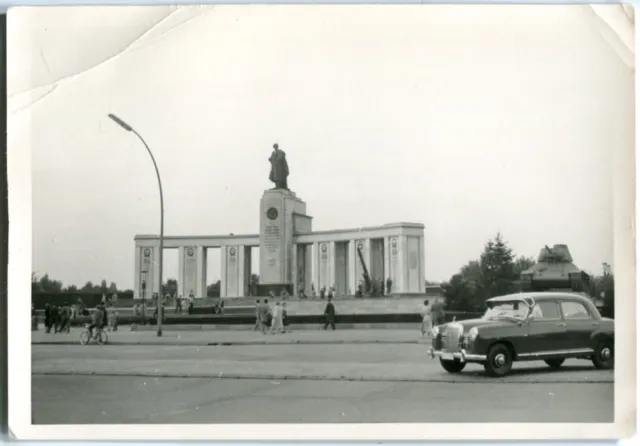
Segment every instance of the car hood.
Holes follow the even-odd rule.
[[[463,326],[464,332],[468,332],[471,328],[476,327],[478,328],[487,326],[496,327],[511,327],[518,324],[510,320],[500,319],[502,320],[473,319],[464,320],[452,322]],[[446,326],[447,324],[443,324]]]

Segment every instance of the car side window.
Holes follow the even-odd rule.
[[[561,318],[559,309],[558,304],[554,301],[548,301],[544,302],[537,302],[532,311],[532,316],[533,320],[552,320]]]
[[[562,303],[562,308],[564,319],[571,320],[580,320],[591,319],[591,315],[582,303],[568,301]]]

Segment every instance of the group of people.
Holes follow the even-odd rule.
[[[258,299],[256,302],[256,322],[252,331],[261,330],[263,334],[271,331],[271,334],[291,332],[289,328],[289,322],[287,312],[286,302],[276,302],[272,308],[267,298],[262,302]],[[325,331],[330,325],[333,331],[336,327],[335,323],[336,311],[331,297],[328,297],[328,301],[325,307],[324,314],[325,323],[324,327]]]
[[[443,324],[445,320],[444,304],[441,298],[436,297],[431,305],[429,305],[429,300],[425,300],[421,312],[422,320],[421,331],[423,336],[430,336],[432,328],[435,326]]]
[[[78,305],[70,305],[66,302],[61,305],[46,303],[44,310],[44,325],[46,333],[70,333],[71,322],[78,316],[88,314],[88,311]],[[91,319],[90,330],[97,327],[102,328],[106,327],[110,331],[116,331],[118,322],[118,313],[114,305],[108,299],[104,299],[91,314]],[[32,303],[32,330],[38,330],[38,320],[37,311]]]
[[[270,332],[273,334],[287,332],[289,323],[287,316],[286,302],[277,302],[272,308],[269,304],[268,298],[261,303],[259,299],[256,302],[256,322],[253,331],[261,330],[263,334]]]
[[[62,306],[58,305],[45,304],[44,315],[44,324],[46,333],[50,333],[53,329],[54,334],[65,332],[70,333],[70,324],[73,317],[73,310],[66,301]],[[36,311],[32,304],[32,317],[35,317]],[[36,322],[36,330],[37,328],[37,320]]]

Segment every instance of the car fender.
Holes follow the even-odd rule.
[[[605,340],[609,340],[614,341],[614,332],[612,327],[604,326],[605,327],[600,327],[592,332],[590,338],[590,344],[591,348],[595,350],[597,346],[601,341]]]

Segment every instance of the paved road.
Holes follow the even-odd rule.
[[[180,378],[35,376],[33,382],[33,423],[107,424],[112,423],[221,423],[370,422],[611,422],[613,417],[613,384],[563,384],[559,383],[537,384],[520,383],[513,385],[492,384],[320,381],[234,380],[210,378]]]
[[[484,377],[481,366],[471,365],[460,375],[447,374],[436,362],[427,358],[425,344],[358,344],[197,346],[119,345],[94,346],[66,345],[32,345],[34,423],[185,423],[216,422],[378,422],[408,421],[419,422],[484,421],[607,422],[613,419],[613,371],[597,371],[586,361],[570,361],[559,371],[551,371],[541,362],[518,364],[513,374],[507,378],[495,379]]]

